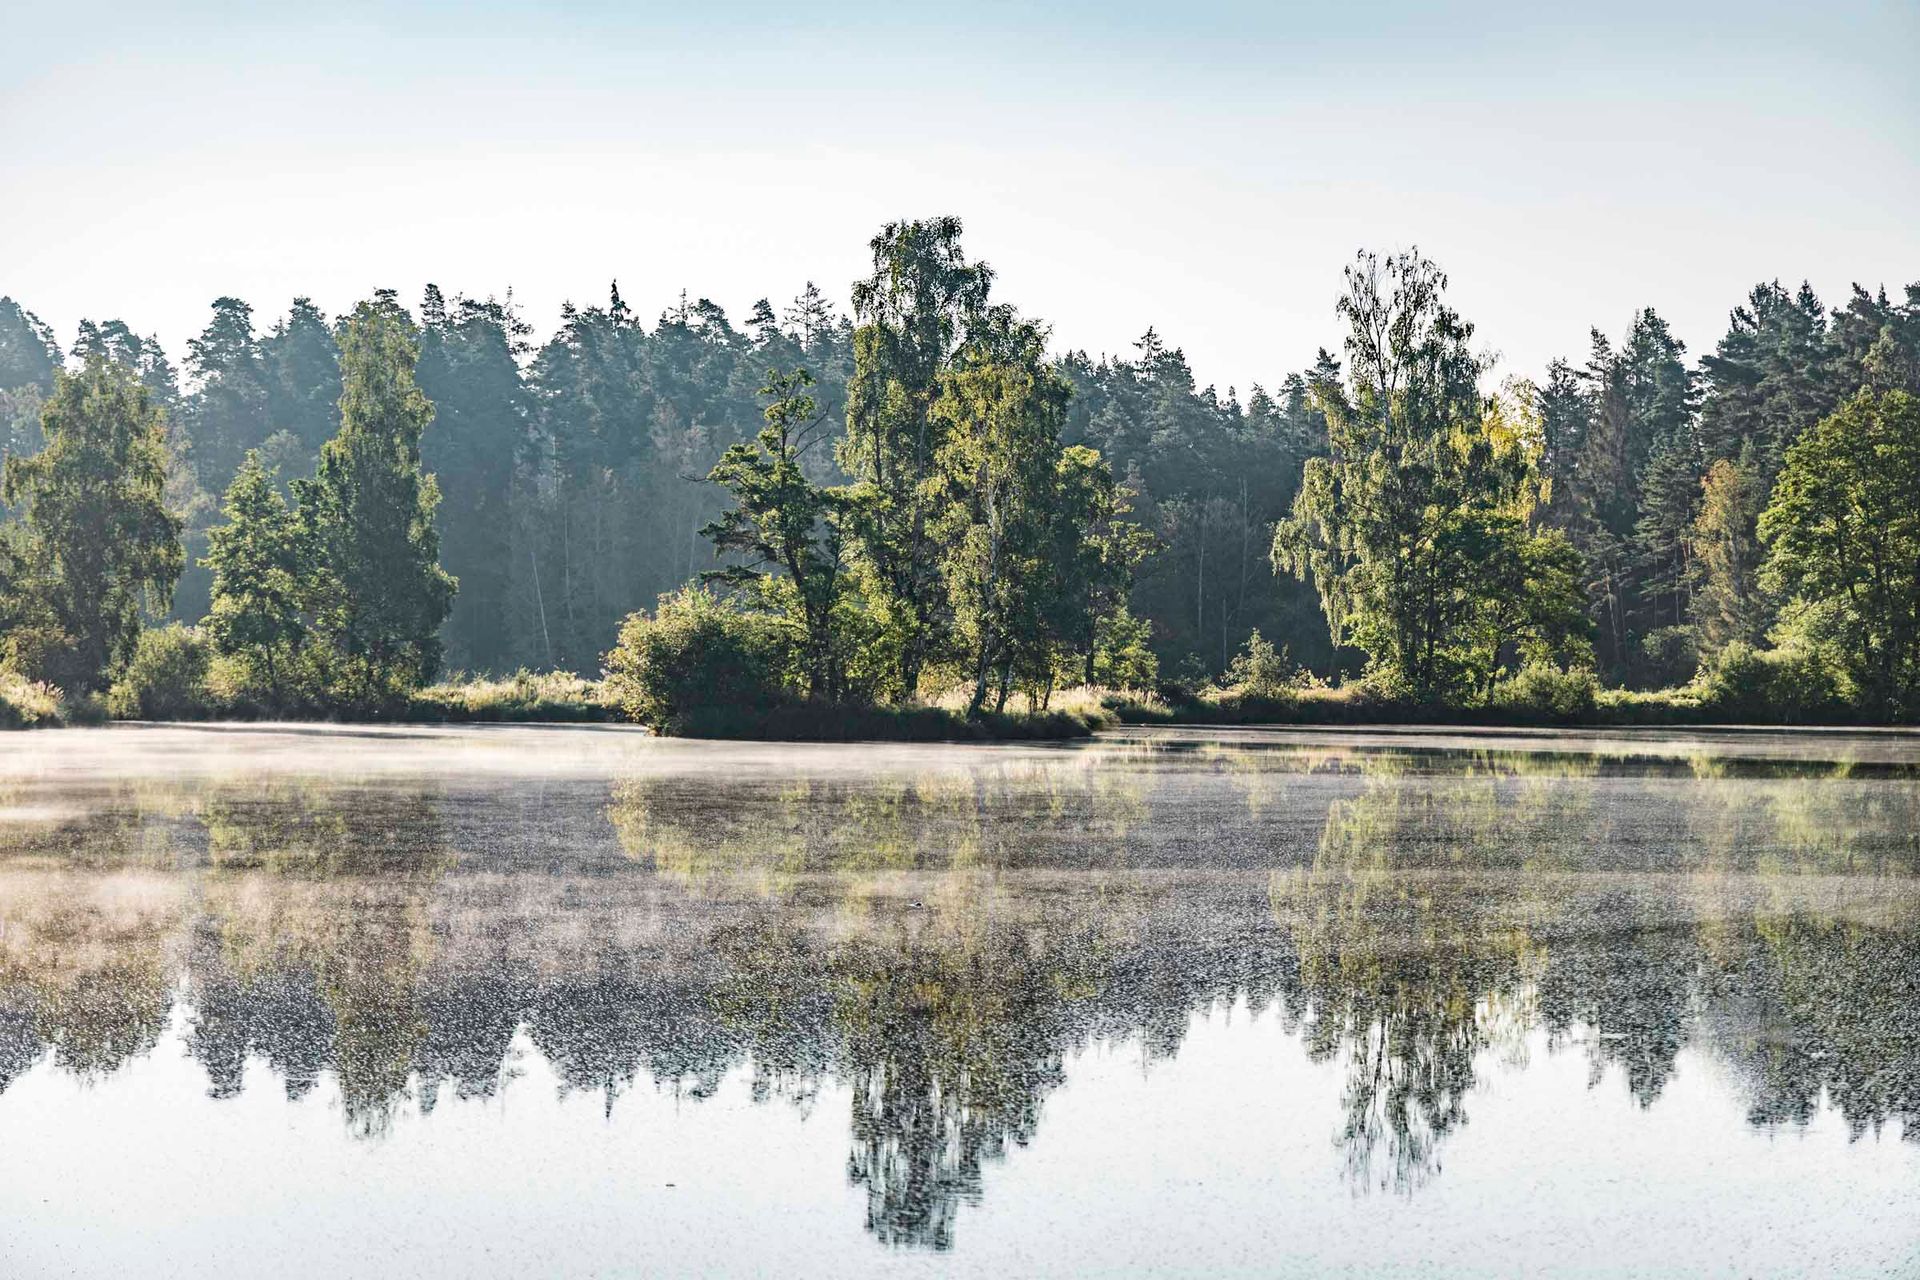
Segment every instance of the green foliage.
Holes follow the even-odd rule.
[[[1531,663],[1510,677],[1499,680],[1493,685],[1488,701],[1490,706],[1517,718],[1567,724],[1591,722],[1596,712],[1598,684],[1593,672],[1586,668],[1563,669],[1542,663]]]
[[[325,316],[307,297],[295,297],[288,312],[258,344],[259,376],[264,379],[268,438],[284,432],[300,465],[289,469],[288,475],[306,474],[325,441],[335,432],[342,386],[338,345]],[[243,347],[233,358],[244,363],[247,354]],[[218,476],[202,476],[202,483],[217,483]]]
[[[845,492],[816,485],[804,472],[800,460],[825,420],[808,391],[813,377],[803,369],[790,374],[771,373],[761,393],[770,399],[757,443],[731,446],[707,479],[732,493],[735,504],[702,530],[720,552],[747,555],[749,561],[702,574],[703,580],[725,582],[747,589],[761,607],[782,620],[798,659],[797,678],[807,695],[835,702],[849,694],[848,612],[852,609],[843,559],[847,505]]]
[[[187,427],[188,456],[202,485],[215,494],[223,489],[247,451],[260,445],[271,431],[268,414],[269,388],[249,305],[240,299],[220,296],[213,304],[213,314],[204,330],[188,343],[188,368],[200,385],[193,399]]]
[[[1687,562],[1683,541],[1697,492],[1692,433],[1696,380],[1684,363],[1685,348],[1651,308],[1636,313],[1624,343],[1617,348],[1595,329],[1587,363],[1576,371],[1561,361],[1550,366],[1547,387],[1537,394],[1548,436],[1546,471],[1553,487],[1548,519],[1565,531],[1585,562],[1582,586],[1589,586],[1602,663],[1617,676],[1634,671],[1639,634],[1662,619],[1672,622],[1681,612]],[[1676,495],[1676,506],[1660,505]]]
[[[1901,396],[1920,394],[1920,286],[1894,298],[1860,288],[1829,311],[1810,290],[1763,283],[1699,366],[1652,309],[1635,312],[1625,335],[1489,397],[1469,327],[1444,303],[1444,277],[1416,255],[1354,265],[1339,309],[1352,330],[1344,363],[1322,353],[1268,393],[1201,387],[1180,349],[1148,330],[1134,351],[1043,356],[1038,327],[989,299],[993,276],[962,249],[951,217],[886,226],[840,320],[812,285],[783,313],[762,299],[738,329],[717,305],[687,298],[643,324],[613,288],[604,307],[567,307],[557,333],[531,352],[510,300],[481,302],[428,289],[418,331],[389,294],[338,327],[302,298],[258,333],[246,302],[222,297],[189,349],[184,395],[165,351],[118,320],[82,321],[70,352],[80,379],[108,378],[145,393],[148,432],[123,465],[104,448],[85,463],[67,446],[41,430],[73,406],[49,403],[62,355],[44,323],[0,299],[0,445],[18,478],[67,448],[38,517],[24,479],[0,528],[0,663],[73,690],[80,714],[132,656],[143,603],[156,610],[172,581],[172,617],[202,618],[217,650],[206,679],[230,714],[513,715],[542,701],[502,691],[412,696],[441,663],[492,671],[590,664],[637,603],[707,574],[733,587],[782,637],[783,716],[807,701],[897,703],[967,685],[951,709],[986,713],[1015,692],[1045,706],[1057,686],[1146,683],[1174,671],[1186,697],[1238,680],[1232,657],[1256,633],[1331,680],[1353,670],[1363,651],[1365,683],[1304,692],[1288,715],[1519,716],[1495,706],[1532,667],[1580,670],[1641,687],[1691,679],[1700,651],[1748,645],[1748,656],[1718,672],[1728,706],[1754,704],[1752,650],[1820,655],[1874,719],[1913,716],[1918,660]],[[165,539],[101,536],[92,519],[65,518],[60,494],[174,513],[193,566],[167,571]],[[1704,716],[1698,689],[1644,698],[1608,690],[1600,717]],[[86,554],[158,558],[131,591],[87,579]]]
[[[1711,464],[1702,482],[1700,503],[1688,541],[1696,586],[1691,606],[1701,647],[1711,653],[1732,642],[1758,643],[1774,610],[1760,582],[1763,549],[1756,525],[1768,499],[1766,481],[1751,445],[1736,460],[1720,459]]]
[[[0,666],[0,729],[55,727],[62,723],[60,690],[43,682],[33,681],[13,670]]]
[[[1381,262],[1369,253],[1348,268],[1339,312],[1348,322],[1349,387],[1324,378],[1313,389],[1328,418],[1331,453],[1308,461],[1292,514],[1276,528],[1272,553],[1275,567],[1313,581],[1337,642],[1351,642],[1368,653],[1371,669],[1422,699],[1456,699],[1488,681],[1517,615],[1533,623],[1538,643],[1554,647],[1570,631],[1568,558],[1557,546],[1536,543],[1524,521],[1538,489],[1539,428],[1523,419],[1523,407],[1483,401],[1477,388],[1481,367],[1468,348],[1473,329],[1442,301],[1447,279],[1432,263],[1410,252]]]
[[[634,613],[622,624],[617,645],[605,657],[607,694],[626,716],[663,734],[698,733],[710,721],[764,715],[791,696],[782,676],[791,663],[788,639],[776,618],[743,610],[737,604],[706,587],[687,587],[662,597],[653,614]]]
[[[1048,632],[1056,653],[1056,666],[1064,671],[1068,659],[1079,656],[1081,683],[1095,683],[1105,643],[1108,676],[1121,674],[1135,683],[1127,687],[1150,687],[1159,667],[1152,649],[1152,624],[1131,618],[1127,604],[1138,566],[1155,549],[1155,538],[1131,517],[1134,491],[1116,482],[1107,460],[1091,447],[1075,445],[1059,450],[1055,471],[1048,556],[1053,585],[1046,605]]]
[[[106,697],[107,712],[115,719],[170,720],[203,718],[218,711],[218,704],[208,688],[208,674],[215,649],[209,637],[199,629],[175,624],[141,632],[132,660],[115,681]]]
[[[1300,674],[1284,646],[1276,647],[1255,628],[1241,651],[1229,666],[1222,683],[1245,698],[1275,701],[1290,697],[1299,683]]]
[[[1702,669],[1696,688],[1700,705],[1709,715],[1737,722],[1782,723],[1808,723],[1849,718],[1845,677],[1823,652],[1805,648],[1761,650],[1738,640],[1722,648]]]
[[[1199,384],[1182,350],[1149,328],[1126,357],[1067,352],[1055,363],[1076,389],[1062,439],[1094,448],[1124,486],[1137,533],[1125,589],[1129,612],[1152,623],[1152,643],[1162,666],[1172,671],[1189,655],[1201,666],[1196,683],[1218,674],[1252,628],[1287,637],[1297,657],[1329,667],[1335,655],[1311,586],[1271,575],[1267,560],[1271,524],[1286,513],[1295,496],[1303,461],[1326,450],[1327,424],[1309,389],[1314,378],[1338,378],[1338,364],[1323,351],[1315,368],[1288,375],[1271,393],[1256,383],[1245,400]]]
[[[10,592],[26,591],[32,598],[5,606],[24,623],[24,635],[9,635],[10,661],[27,676],[45,678],[76,696],[98,691],[130,656],[139,633],[141,605],[160,609],[182,571],[181,524],[164,502],[167,459],[161,419],[148,390],[124,365],[95,355],[75,374],[60,373],[41,417],[47,447],[31,457],[6,459],[0,495],[23,514],[22,528],[7,554]]]
[[[1685,685],[1695,680],[1700,664],[1699,638],[1696,631],[1690,626],[1672,626],[1654,629],[1641,638],[1641,668],[1648,673],[1655,684],[1670,687]]]
[[[45,558],[37,554],[28,530],[18,522],[0,528],[0,668],[30,679],[37,674],[60,670],[72,651],[72,641],[52,610],[53,584],[47,580]]]
[[[1920,476],[1920,398],[1901,390],[1878,393],[1864,389],[1794,444],[1758,529],[1771,548],[1766,577],[1779,589],[1826,608],[1832,632],[1870,713],[1904,720],[1920,714]]]
[[[1699,723],[1708,718],[1702,707],[1698,685],[1693,685],[1646,690],[1617,688],[1601,689],[1596,700],[1596,720],[1601,723],[1631,725],[1662,725]]]
[[[986,712],[970,716],[937,705],[886,706],[789,701],[764,708],[705,706],[689,718],[680,732],[705,737],[784,741],[854,742],[859,741],[958,742],[980,741],[1057,740],[1086,737],[1115,718],[1103,711],[1065,710]]]
[[[1524,665],[1586,667],[1592,663],[1591,625],[1584,610],[1585,597],[1581,587],[1582,558],[1565,535],[1556,530],[1532,535],[1508,525],[1497,525],[1478,569],[1485,596],[1482,607],[1462,630],[1481,654],[1479,676],[1483,693],[1489,691],[1500,672],[1500,654],[1512,649]]]
[[[451,660],[483,669],[504,670],[513,664],[512,636],[504,621],[512,605],[516,563],[512,506],[515,477],[531,452],[528,427],[534,407],[519,366],[527,328],[506,304],[457,297],[449,307],[436,289],[428,287],[417,376],[421,390],[434,404],[434,422],[421,443],[422,462],[444,492],[459,497],[435,509],[444,566],[460,585],[444,632]]]
[[[216,651],[242,664],[245,685],[270,705],[285,705],[310,700],[319,691],[300,691],[301,661],[310,629],[306,611],[310,602],[330,596],[310,530],[280,495],[256,452],[249,452],[228,489],[223,509],[227,522],[209,531],[206,565],[213,570],[212,605],[204,626]]]
[[[856,481],[849,495],[861,573],[877,614],[892,632],[898,667],[894,692],[907,700],[917,696],[922,669],[941,647],[947,624],[947,594],[942,588],[941,552],[930,527],[938,516],[939,478],[936,469],[950,415],[935,415],[934,406],[961,346],[987,318],[992,272],[982,264],[968,264],[960,247],[961,220],[945,216],[925,222],[891,223],[871,243],[873,271],[854,286],[853,372],[847,388],[846,431],[838,450],[839,463]]]
[[[418,352],[414,327],[389,294],[359,304],[343,326],[341,342],[341,430],[323,447],[314,479],[295,483],[302,518],[318,552],[311,610],[329,698],[339,706],[373,712],[401,706],[410,692],[436,674],[441,658],[440,627],[448,615],[456,583],[438,564],[438,536],[433,517],[440,498],[434,479],[421,471],[420,439],[434,412],[413,378]]]
[[[1002,708],[1015,673],[1052,675],[1055,633],[1049,609],[1062,598],[1058,551],[1074,546],[1079,529],[1056,536],[1060,450],[1057,437],[1071,387],[1041,364],[1041,334],[1031,326],[1016,323],[991,350],[980,349],[970,367],[945,374],[933,412],[941,440],[936,466],[944,482],[941,509],[933,531],[939,547],[939,565],[966,677],[974,685],[967,712],[977,716],[997,681],[996,711]]]
[[[414,691],[405,714],[409,721],[454,722],[598,722],[616,719],[618,710],[608,701],[604,685],[567,672],[531,672],[523,669],[503,679],[455,678]]]
[[[0,296],[0,392],[12,392],[32,387],[43,395],[51,393],[61,361],[61,353],[50,328],[34,314],[26,310],[10,297]]]
[[[1113,612],[1098,619],[1095,632],[1089,683],[1109,689],[1128,690],[1152,690],[1159,680],[1158,660],[1151,646],[1151,623],[1144,619],[1134,618],[1122,604]]]

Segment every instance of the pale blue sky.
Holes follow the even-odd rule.
[[[245,296],[266,319],[301,292],[335,312],[379,286],[514,294],[543,336],[565,298],[596,302],[616,275],[629,301],[650,316],[687,288],[741,315],[758,295],[787,299],[812,277],[842,303],[871,233],[886,219],[956,211],[967,220],[969,249],[999,269],[1002,295],[1054,324],[1056,346],[1121,351],[1150,324],[1187,349],[1203,381],[1270,384],[1339,338],[1330,305],[1353,250],[1419,245],[1453,274],[1455,300],[1510,371],[1536,375],[1550,356],[1582,352],[1590,323],[1617,332],[1642,304],[1665,312],[1695,352],[1712,347],[1730,307],[1760,278],[1808,279],[1833,301],[1856,279],[1893,288],[1920,276],[1920,4],[1612,4],[1560,15],[1548,4],[835,4],[22,4],[0,0],[0,289],[44,315],[68,342],[79,318],[119,316],[180,354],[217,293]]]

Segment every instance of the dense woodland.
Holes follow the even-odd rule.
[[[1840,308],[1774,282],[1756,286],[1698,361],[1651,306],[1532,380],[1494,382],[1437,266],[1416,253],[1356,257],[1335,308],[1345,339],[1268,386],[1199,387],[1181,351],[1150,329],[1126,356],[1048,351],[1048,330],[1000,299],[992,270],[966,256],[954,218],[888,225],[845,305],[812,286],[786,306],[759,301],[739,325],[710,300],[685,300],[649,324],[612,289],[604,305],[568,306],[543,342],[507,299],[381,293],[334,319],[303,298],[270,319],[227,296],[178,360],[120,319],[83,323],[67,347],[19,302],[0,298],[0,438],[6,453],[0,599],[5,667],[77,695],[107,690],[136,663],[185,665],[235,707],[374,711],[444,671],[613,670],[642,718],[667,721],[688,696],[901,705],[961,687],[971,714],[1072,683],[1174,691],[1246,679],[1341,683],[1402,704],[1489,706],[1522,678],[1646,690],[1715,681],[1746,696],[1749,712],[1912,719],[1920,698],[1920,284],[1899,300],[1858,286]]]

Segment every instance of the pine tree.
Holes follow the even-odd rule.
[[[761,606],[783,619],[799,658],[801,684],[811,697],[835,701],[847,692],[848,659],[843,638],[846,587],[844,561],[846,500],[843,492],[814,484],[805,474],[800,460],[825,422],[809,392],[812,376],[804,368],[789,374],[771,373],[761,392],[769,401],[757,443],[733,445],[707,477],[732,495],[734,504],[701,531],[723,553],[748,556],[748,560],[702,574],[703,579],[746,588]]]
[[[1708,460],[1737,458],[1748,443],[1768,485],[1776,476],[1787,448],[1804,432],[1839,403],[1826,336],[1827,318],[1819,301],[1807,284],[1791,294],[1777,282],[1754,287],[1746,304],[1731,312],[1729,332],[1702,362],[1709,388],[1700,413],[1700,437]]]
[[[321,572],[308,530],[282,496],[256,450],[248,452],[226,493],[223,507],[224,523],[209,530],[206,566],[212,570],[211,607],[205,624],[218,651],[244,662],[270,705],[284,707],[293,691],[290,684],[308,634],[307,604],[333,594],[317,579]]]
[[[440,498],[434,478],[421,472],[420,440],[434,410],[415,382],[418,348],[415,327],[388,291],[359,304],[343,326],[341,344],[342,395],[340,432],[323,446],[315,477],[295,485],[302,514],[312,534],[330,591],[316,610],[316,629],[331,648],[329,682],[333,696],[343,704],[373,710],[388,707],[437,673],[441,656],[439,630],[449,612],[456,584],[438,565],[439,540],[433,517]]]
[[[322,446],[337,430],[341,384],[338,345],[323,313],[307,297],[295,297],[289,311],[259,343],[260,363],[267,390],[267,415],[272,431],[290,433],[302,454],[300,474],[307,473]]]
[[[187,408],[189,456],[201,486],[214,494],[223,491],[247,450],[256,447],[270,434],[268,392],[252,322],[252,307],[237,298],[220,297],[213,304],[213,317],[200,335],[189,342],[188,368],[199,384]]]
[[[450,307],[435,292],[422,309],[428,321],[421,334],[417,376],[421,390],[435,405],[434,427],[422,444],[423,461],[449,499],[437,512],[442,562],[461,584],[445,631],[451,661],[466,669],[500,671],[514,666],[507,620],[512,585],[511,497],[518,466],[529,454],[529,403],[518,362],[527,329],[504,303],[458,298]]]
[[[28,387],[36,388],[43,396],[52,393],[56,371],[61,367],[61,354],[50,328],[36,316],[23,308],[12,297],[0,296],[0,392],[13,392]]]

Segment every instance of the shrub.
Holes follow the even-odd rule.
[[[1222,686],[1234,690],[1244,700],[1281,701],[1290,699],[1298,682],[1298,673],[1285,646],[1276,648],[1254,628],[1240,653],[1229,664]]]
[[[1641,640],[1644,678],[1655,687],[1669,687],[1687,684],[1697,676],[1700,664],[1697,632],[1688,626],[1670,626],[1649,631]]]
[[[0,728],[13,729],[57,726],[62,723],[60,690],[48,684],[32,680],[11,670],[0,669]]]
[[[1742,642],[1729,643],[1702,668],[1697,687],[1701,703],[1708,714],[1732,720],[1773,723],[1798,723],[1847,717],[1845,679],[1826,655],[1816,649],[1796,647],[1760,651]]]
[[[1516,717],[1551,722],[1573,723],[1591,721],[1596,710],[1598,687],[1593,671],[1583,668],[1566,670],[1543,664],[1531,664],[1512,676],[1496,681],[1488,701],[1492,707]]]
[[[249,719],[267,716],[272,708],[257,677],[253,664],[241,655],[223,655],[216,652],[210,659],[206,680],[209,701],[221,707],[224,715]]]
[[[1147,620],[1134,618],[1123,608],[1099,621],[1096,626],[1092,671],[1093,682],[1101,686],[1118,689],[1150,689],[1155,685],[1159,671],[1158,661],[1150,646],[1152,625]]]
[[[113,718],[150,720],[200,718],[213,714],[217,708],[208,687],[208,673],[213,654],[211,643],[199,629],[176,624],[141,632],[132,660],[107,694],[106,710]]]
[[[76,697],[68,696],[62,698],[58,714],[59,722],[69,726],[96,726],[105,724],[111,719],[104,695],[96,691]]]
[[[537,673],[522,669],[504,679],[456,678],[416,691],[407,711],[410,719],[461,722],[595,722],[612,718],[602,685],[568,672]]]
[[[1153,691],[1160,701],[1172,706],[1188,706],[1201,701],[1202,691],[1212,687],[1206,664],[1197,655],[1189,652],[1182,655],[1172,671],[1161,670],[1159,680]]]
[[[781,673],[789,668],[787,643],[775,618],[747,612],[707,588],[694,586],[662,596],[653,614],[633,613],[623,623],[616,646],[605,657],[607,695],[626,716],[664,734],[698,733],[704,725],[732,730],[788,701]]]

